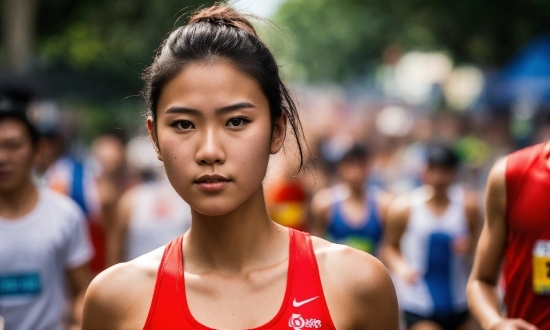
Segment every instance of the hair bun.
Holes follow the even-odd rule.
[[[192,16],[189,22],[191,24],[202,22],[206,22],[212,24],[222,24],[231,26],[245,31],[254,35],[257,35],[255,29],[246,16],[239,13],[230,7],[225,5],[216,5],[211,7],[206,8],[199,11]]]

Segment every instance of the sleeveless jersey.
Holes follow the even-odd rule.
[[[335,202],[332,206],[329,215],[329,222],[327,230],[329,240],[340,244],[344,244],[374,255],[377,251],[382,235],[382,226],[377,203],[372,193],[369,193],[365,201],[367,207],[367,211],[362,220],[361,225],[357,226],[350,225],[350,221],[346,221],[346,217],[342,210],[342,202]]]
[[[310,329],[335,329],[331,319],[322,288],[316,259],[309,234],[290,229],[288,229],[290,238],[289,262],[286,289],[282,305],[276,315],[268,323],[253,329],[291,329],[295,330]],[[158,271],[154,294],[144,329],[212,329],[201,324],[192,316],[187,303],[185,290],[182,247],[182,235],[167,245]]]
[[[458,313],[467,310],[466,293],[466,287],[470,269],[466,257],[455,253],[453,249],[453,240],[469,235],[464,206],[464,190],[457,186],[449,187],[448,194],[450,202],[444,214],[437,216],[426,206],[425,199],[426,190],[422,187],[415,189],[411,194],[411,200],[410,217],[405,231],[402,237],[400,245],[401,252],[404,258],[420,275],[418,282],[412,285],[406,283],[398,278],[394,280],[400,304],[403,310],[427,317],[433,316],[444,317],[452,313]]]
[[[507,235],[506,246],[504,254],[505,260],[503,268],[505,287],[505,295],[504,299],[509,317],[522,318],[542,329],[550,329],[550,294],[543,295],[533,293],[533,250],[537,241],[542,240],[550,240],[550,170],[545,163],[549,155],[543,153],[545,144],[543,143],[520,150],[507,156],[506,175],[506,213]],[[550,281],[550,262],[543,266],[547,281]]]

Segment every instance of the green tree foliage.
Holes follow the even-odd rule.
[[[280,9],[275,18],[275,22],[290,30],[287,41],[274,46],[279,56],[290,50],[294,65],[301,67],[310,81],[344,81],[355,76],[364,75],[381,57],[382,52],[388,45],[397,44],[406,50],[419,49],[427,50],[434,49],[447,51],[459,62],[477,63],[484,66],[497,67],[504,63],[532,38],[550,30],[550,2],[546,0],[452,0],[448,1],[434,0],[288,0]]]
[[[160,1],[140,0],[96,0],[90,1],[42,0],[38,12],[37,32],[38,72],[54,85],[50,88],[55,94],[87,99],[97,102],[116,100],[120,101],[124,97],[137,94],[142,88],[140,76],[142,69],[151,63],[155,51],[161,42],[174,27],[185,24],[190,14],[200,6],[210,5],[215,1],[193,0],[164,0]]]

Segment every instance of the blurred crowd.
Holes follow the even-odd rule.
[[[444,311],[462,309],[467,313],[465,285],[481,224],[482,197],[489,169],[496,160],[521,146],[524,141],[519,141],[509,132],[510,118],[504,115],[472,114],[447,111],[428,113],[398,105],[387,104],[376,106],[347,101],[341,97],[317,89],[304,94],[302,117],[308,149],[304,168],[298,169],[299,158],[294,140],[287,141],[282,152],[272,156],[264,188],[269,214],[278,223],[366,251],[383,260],[393,275],[402,307],[407,308],[407,299],[419,300],[416,286],[423,280],[430,287],[429,273],[436,278],[450,276],[438,268],[436,261],[456,258],[463,277],[458,284],[447,284],[464,293],[451,302],[450,297],[439,297],[443,302],[428,302]],[[54,102],[32,101],[30,93],[8,91],[3,96],[24,102],[28,119],[36,126],[40,134],[39,153],[33,169],[33,180],[37,186],[46,187],[72,198],[85,216],[94,252],[90,265],[92,275],[96,275],[108,267],[134,258],[162,246],[187,230],[191,225],[190,208],[172,189],[147,135],[125,136],[122,130],[110,129],[96,137],[87,145],[78,142],[78,127],[68,127],[62,110]],[[430,218],[449,223],[444,235],[429,243],[435,246],[417,250],[418,241],[429,236],[431,231],[441,232],[441,228],[424,227]],[[550,140],[550,117],[537,123],[528,144]],[[468,314],[460,314],[449,325],[467,324],[467,329],[476,329]],[[409,226],[398,226],[400,219],[409,222],[417,221],[420,229],[411,231]],[[417,306],[413,304],[411,313],[405,310],[407,324],[413,323]],[[420,272],[421,258],[432,260],[435,264]],[[433,248],[443,254],[432,257]],[[437,299],[426,295],[425,300]]]

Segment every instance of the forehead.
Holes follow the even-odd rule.
[[[229,103],[247,101],[253,103],[257,108],[268,104],[266,98],[257,82],[252,78],[239,70],[231,62],[224,60],[215,60],[206,62],[194,62],[189,64],[164,86],[160,94],[157,111],[161,112],[173,106],[184,106],[200,110],[206,110],[225,106]]]
[[[15,139],[23,139],[27,138],[30,139],[30,134],[25,124],[16,119],[6,118],[4,119],[0,119],[0,140]]]

